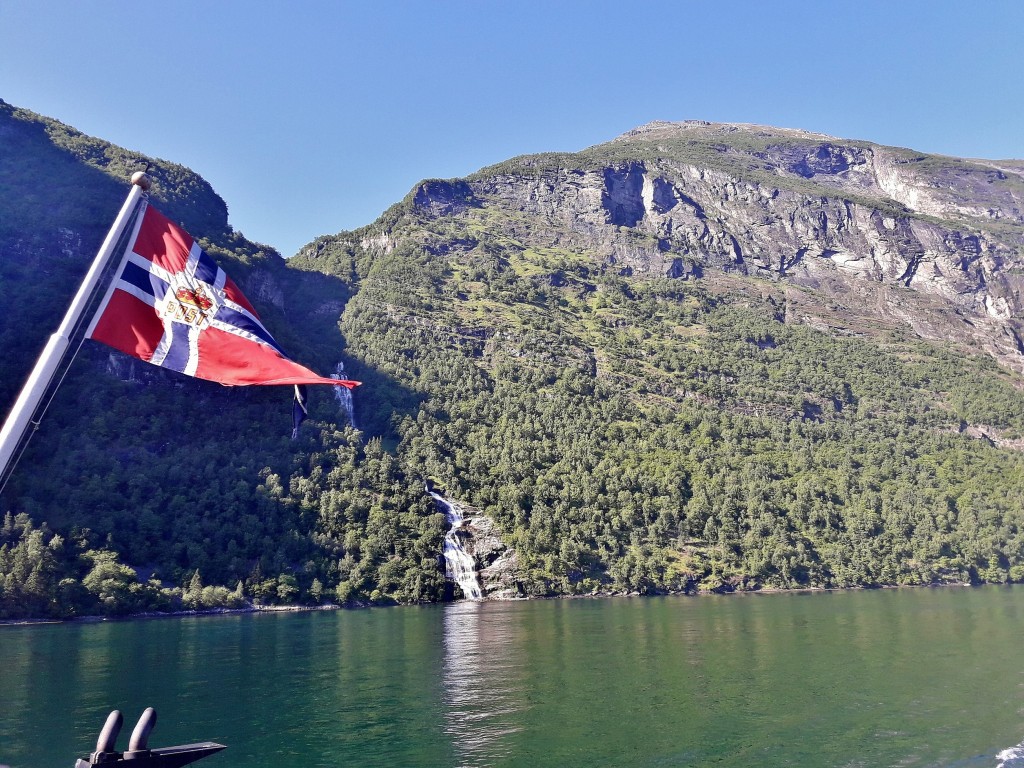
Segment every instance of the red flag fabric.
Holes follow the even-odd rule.
[[[133,231],[109,289],[88,330],[87,336],[149,363],[228,386],[326,384],[354,388],[359,382],[322,377],[286,356],[263,325],[253,307],[231,280],[188,234],[144,201]]]

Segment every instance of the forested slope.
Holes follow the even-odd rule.
[[[422,489],[376,441],[364,442],[346,425],[330,391],[312,392],[313,418],[292,442],[290,388],[230,389],[164,372],[87,341],[0,499],[0,618],[229,605],[335,599],[339,568],[367,589],[355,591],[364,599],[432,600],[444,594],[436,563],[444,521],[422,497]],[[227,224],[227,207],[202,178],[182,167],[126,151],[24,110],[0,103],[0,305],[5,308],[0,328],[5,353],[0,364],[0,399],[6,412],[49,334],[53,332],[126,194],[130,172],[145,168],[154,180],[153,203],[192,232],[242,287],[282,346],[295,357],[328,373],[341,358],[343,344],[335,319],[348,294],[344,283],[295,273],[274,250],[248,241]],[[321,523],[320,501],[325,488],[345,514]],[[352,574],[346,552],[363,552],[360,569]],[[310,310],[314,296],[336,315]],[[318,482],[315,499],[307,492],[307,476]]]

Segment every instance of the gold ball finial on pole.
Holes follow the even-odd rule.
[[[152,182],[149,176],[144,171],[137,171],[131,177],[132,184],[139,186],[145,191],[149,191]]]

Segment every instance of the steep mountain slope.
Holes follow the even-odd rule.
[[[507,174],[517,162],[481,172],[472,187],[483,199],[508,201],[529,217],[551,218],[568,227],[568,233],[540,232],[542,239],[570,245],[584,232],[605,257],[602,266],[626,274],[678,276],[689,264],[772,278],[823,290],[824,294],[849,297],[852,313],[901,318],[925,338],[961,340],[985,349],[1011,368],[1021,371],[1021,269],[1024,258],[1024,177],[1019,164],[963,161],[794,131],[753,126],[655,123],[581,154],[586,164],[584,174],[562,176],[546,161],[523,160],[535,181],[525,189]],[[914,293],[905,301],[898,291],[877,290],[877,284],[909,287]]]
[[[526,591],[818,586],[1021,578],[1021,433],[1019,276],[1023,240],[1020,164],[944,158],[799,132],[750,126],[656,123],[581,153],[519,157],[460,180],[423,182],[371,227],[311,242],[289,265],[342,277],[353,289],[340,321],[359,376],[383,375],[406,389],[400,396],[381,386],[360,393],[361,416],[371,430],[394,432],[398,456],[496,519],[521,556],[520,584]]]
[[[381,585],[380,566],[396,557],[412,577],[388,581],[381,599],[436,600],[444,590],[433,553],[440,549],[443,521],[414,484],[407,493],[401,468],[375,444],[364,445],[346,425],[331,392],[313,392],[314,418],[297,441],[291,441],[291,391],[280,388],[231,389],[166,373],[87,341],[0,499],[0,617],[131,611],[149,608],[234,604],[253,599],[269,602],[333,598],[341,543],[353,536],[368,555],[360,572],[371,592]],[[0,102],[0,344],[0,408],[6,413],[49,334],[53,332],[123,200],[131,172],[143,167],[154,178],[154,204],[191,231],[242,287],[282,346],[297,358],[326,372],[333,370],[343,351],[335,317],[347,296],[345,284],[289,270],[277,252],[249,241],[228,226],[226,205],[202,178],[185,168],[115,147],[57,122]],[[299,478],[312,474],[357,508],[329,535],[315,530],[316,513]],[[301,311],[315,294],[335,315]],[[403,543],[392,547],[379,541],[400,536]],[[304,340],[316,335],[322,355]],[[366,533],[366,518],[374,517],[375,529]]]

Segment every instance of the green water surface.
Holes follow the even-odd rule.
[[[73,624],[0,627],[0,763],[15,768],[69,767],[91,750],[108,711],[121,708],[127,720],[118,747],[124,749],[134,721],[147,705],[160,713],[150,747],[209,740],[229,745],[229,750],[201,762],[205,768],[347,766],[998,766],[997,752],[1024,741],[1024,588],[991,587],[803,594],[537,601],[286,614],[257,614]]]

